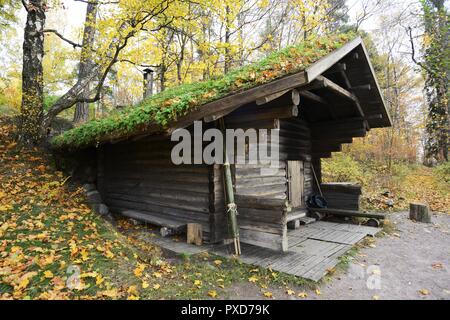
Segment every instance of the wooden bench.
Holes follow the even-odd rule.
[[[149,214],[141,213],[136,211],[130,210],[125,210],[119,213],[123,215],[130,218],[137,219],[135,220],[146,222],[156,226],[165,227],[172,230],[176,232],[182,232],[186,231],[186,227],[187,223],[186,222],[174,220],[173,218],[166,218]]]

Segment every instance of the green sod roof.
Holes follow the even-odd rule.
[[[255,87],[303,70],[323,57],[346,44],[355,37],[350,34],[344,34],[322,37],[304,42],[298,45],[288,47],[280,51],[276,52],[257,62],[235,70],[223,76],[207,81],[181,85],[170,88],[143,101],[137,105],[128,107],[120,111],[115,112],[104,118],[93,120],[53,138],[52,145],[56,148],[67,148],[74,149],[97,145],[106,141],[124,138],[145,132],[145,128],[157,126],[163,131],[170,124],[176,123],[177,119],[190,113],[205,104],[235,93]]]

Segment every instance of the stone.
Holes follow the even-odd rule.
[[[91,204],[98,204],[102,203],[102,199],[100,193],[96,190],[88,192],[87,193],[87,201]]]
[[[97,213],[103,216],[109,215],[110,212],[108,207],[104,204],[102,203],[98,205],[98,209]]]
[[[394,207],[395,202],[393,200],[389,199],[390,200],[385,201],[385,204],[390,207]]]
[[[96,191],[96,186],[93,184],[86,183],[88,184],[84,184],[83,187],[86,193],[93,191]]]

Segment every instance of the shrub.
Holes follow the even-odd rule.
[[[48,111],[59,98],[59,96],[51,95],[45,95],[44,98],[44,110],[47,111]]]
[[[447,183],[450,183],[450,162],[448,161],[436,167],[433,171],[435,175],[438,179]]]
[[[324,160],[322,162],[322,177],[324,182],[349,182],[358,183],[365,186],[368,177],[365,174],[362,168],[360,163],[356,161],[350,156],[346,154],[340,153],[338,154],[334,154],[333,158]]]

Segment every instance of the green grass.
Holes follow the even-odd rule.
[[[345,34],[318,38],[303,43],[299,45],[289,47],[268,56],[260,61],[233,71],[221,77],[207,81],[181,85],[166,90],[147,99],[138,105],[129,107],[121,111],[117,111],[105,118],[91,121],[77,128],[71,130],[53,139],[53,146],[60,148],[78,148],[96,144],[106,139],[118,138],[135,134],[146,130],[149,125],[156,125],[162,130],[170,123],[196,109],[202,105],[233,93],[254,87],[302,70],[329,53],[339,48],[351,40],[354,36],[350,34]]]

